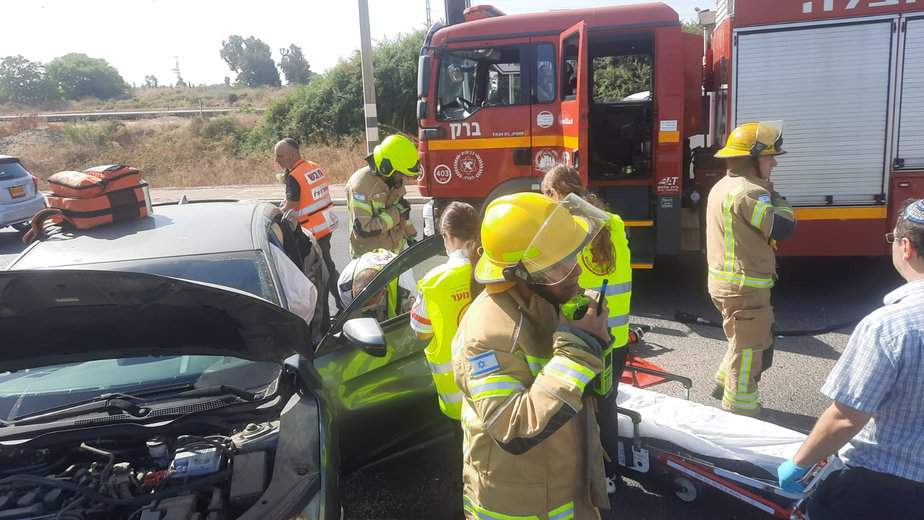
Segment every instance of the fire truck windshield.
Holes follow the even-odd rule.
[[[451,51],[443,53],[440,59],[438,86],[438,119],[443,120],[463,120],[481,108],[492,106],[505,106],[525,103],[521,81],[521,58],[524,54],[519,47],[502,47],[500,48],[483,48]]]

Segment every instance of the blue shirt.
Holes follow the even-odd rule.
[[[821,390],[827,396],[853,409],[872,414],[872,419],[850,442],[840,454],[848,464],[924,483],[924,281],[917,281],[903,286],[887,295],[884,300],[885,306],[868,315],[855,329],[845,350]]]

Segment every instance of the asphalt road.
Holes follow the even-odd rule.
[[[698,325],[688,326],[672,321],[675,311],[686,311],[712,319],[718,319],[704,288],[704,263],[697,254],[671,259],[658,259],[656,271],[636,271],[634,280],[633,323],[651,324],[653,331],[635,353],[668,370],[694,379],[692,400],[717,407],[718,402],[710,396],[713,371],[724,353],[725,343],[721,329]],[[774,294],[778,330],[816,329],[839,323],[850,322],[880,305],[883,295],[901,284],[888,259],[849,258],[843,259],[781,259],[780,280]],[[459,514],[460,486],[455,451],[447,441],[344,478],[346,519],[385,519],[453,518]],[[760,386],[769,421],[798,430],[808,430],[829,402],[817,391],[845,346],[853,324],[849,324],[835,331],[815,336],[784,337],[777,340],[773,369],[765,373]],[[627,481],[630,485],[617,497],[615,518],[665,519],[736,519],[767,518],[750,507],[725,496],[707,492],[694,504],[679,503],[663,483]],[[0,230],[0,269],[7,265],[22,247],[12,230]],[[337,265],[342,268],[348,261],[347,234],[342,231],[334,234],[333,248]],[[656,389],[680,397],[679,385],[662,385]],[[418,206],[414,215],[419,230],[423,230]],[[345,218],[344,208],[337,208],[338,215]],[[374,432],[370,432],[370,442],[375,442]]]

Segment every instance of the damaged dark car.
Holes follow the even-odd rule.
[[[279,264],[287,258],[272,252],[273,247],[284,248],[273,229],[277,210],[266,204],[224,203],[160,209],[152,221],[128,223],[81,236],[51,240],[24,252],[11,269],[0,274],[0,519],[129,520],[342,518],[339,477],[446,436],[447,427],[440,414],[420,343],[408,326],[406,313],[382,322],[364,316],[365,302],[401,272],[424,270],[440,260],[441,245],[430,239],[397,257],[319,337],[309,318],[295,309]],[[191,220],[184,233],[199,225],[246,233],[229,247],[175,245],[172,255],[151,255],[139,250],[138,243],[175,232],[179,225]],[[226,279],[195,279],[195,263],[220,259],[221,263]],[[105,258],[86,259],[80,251],[95,240],[113,240]],[[184,251],[191,247],[209,247],[209,251]]]

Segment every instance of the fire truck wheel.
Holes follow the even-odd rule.
[[[687,503],[692,503],[696,501],[699,495],[699,490],[695,483],[685,477],[679,476],[674,478],[672,482],[675,496],[680,500]]]

